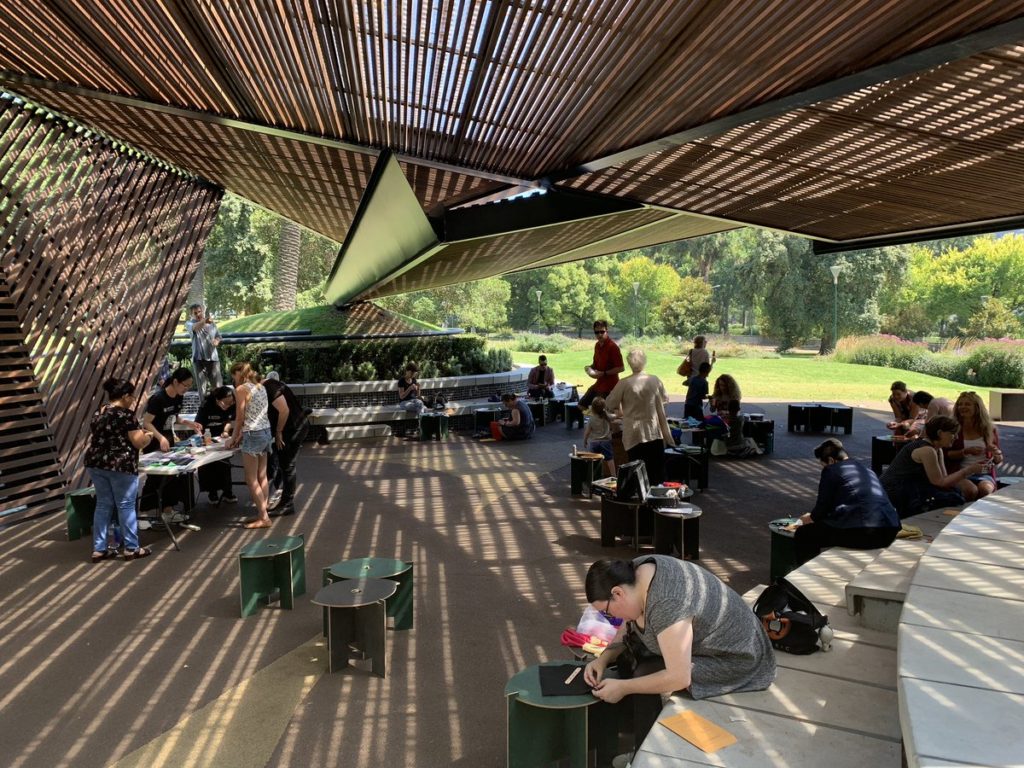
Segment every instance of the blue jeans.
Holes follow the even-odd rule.
[[[96,508],[93,524],[93,552],[105,552],[108,546],[107,542],[108,530],[113,513],[117,511],[126,550],[135,550],[139,548],[138,526],[136,511],[136,500],[139,483],[138,475],[89,467],[87,468],[96,491]]]

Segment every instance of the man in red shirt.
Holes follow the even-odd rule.
[[[593,330],[597,340],[595,346],[593,361],[592,365],[585,368],[587,375],[595,379],[594,383],[580,399],[579,404],[580,409],[587,408],[596,396],[607,397],[618,382],[618,374],[625,370],[619,346],[609,337],[607,320],[596,320],[593,324]]]

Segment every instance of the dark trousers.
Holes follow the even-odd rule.
[[[158,495],[163,507],[172,507],[187,497],[187,479],[182,476],[174,477],[147,475],[140,504],[140,509],[147,510],[157,509]]]
[[[823,548],[836,546],[854,549],[875,549],[888,547],[894,540],[900,528],[838,528],[822,523],[813,523],[799,526],[794,533],[794,543],[797,565],[801,565],[819,554]]]
[[[665,479],[665,445],[663,439],[658,439],[638,444],[627,450],[628,457],[632,461],[640,460],[644,461],[650,485],[660,485]]]
[[[596,384],[591,386],[579,400],[579,406],[581,409],[588,408],[594,399],[597,397],[607,398],[610,392],[603,392],[596,390]]]
[[[684,403],[684,418],[691,418],[702,422],[704,417],[703,404],[696,404]]]
[[[223,495],[233,495],[232,488],[232,481],[230,460],[226,459],[199,467],[197,471],[200,491],[210,493],[215,493]]]
[[[308,419],[304,418],[298,427],[293,431],[286,429],[283,435],[284,441],[284,447],[280,449],[274,447],[270,460],[273,466],[268,466],[268,476],[273,486],[282,488],[282,495],[279,507],[283,507],[292,503],[295,495],[297,484],[296,462],[299,451],[308,434],[309,426]]]

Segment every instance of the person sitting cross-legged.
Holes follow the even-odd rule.
[[[510,417],[491,422],[490,427],[492,437],[496,440],[519,440],[531,438],[535,430],[535,422],[528,405],[513,393],[504,393],[501,398],[503,405],[511,411]]]
[[[850,458],[841,441],[831,437],[815,448],[814,454],[822,466],[816,501],[812,511],[802,516],[800,526],[795,530],[794,541],[797,563],[802,564],[816,556],[824,548],[836,546],[858,549],[886,548],[896,537],[901,528],[900,518],[875,473],[862,463]]]

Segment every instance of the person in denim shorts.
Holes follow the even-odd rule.
[[[272,435],[267,411],[268,399],[266,390],[262,384],[262,377],[246,362],[237,362],[229,369],[235,386],[236,418],[232,438],[228,445],[233,448],[241,446],[245,479],[258,516],[244,522],[244,527],[249,529],[268,528],[272,522],[268,512],[269,486],[267,472],[267,463],[272,441]]]

